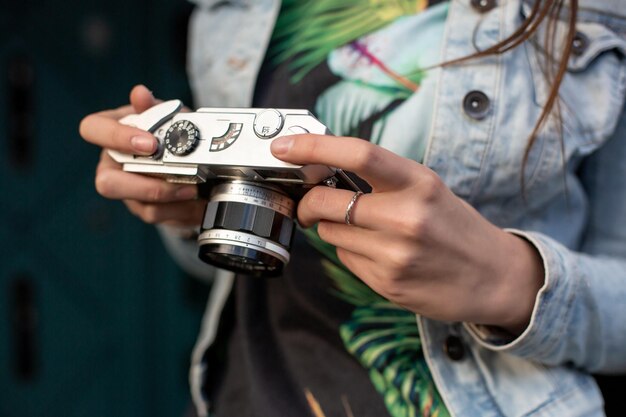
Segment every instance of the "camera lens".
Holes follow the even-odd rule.
[[[295,202],[278,188],[269,185],[243,181],[229,181],[214,186],[206,209],[201,232],[198,238],[200,248],[199,257],[204,261],[218,267],[253,276],[266,277],[280,275],[290,256],[289,252],[294,232],[294,218]]]

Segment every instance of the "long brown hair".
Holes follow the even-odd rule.
[[[541,26],[545,25],[542,48],[537,48],[542,57],[539,61],[542,73],[550,87],[548,95],[538,119],[529,137],[522,160],[521,185],[522,193],[525,199],[525,170],[531,149],[536,140],[539,133],[553,111],[556,117],[559,134],[562,156],[564,157],[564,145],[561,106],[559,96],[559,89],[566,73],[568,61],[570,57],[576,33],[576,20],[578,9],[578,0],[533,0],[532,10],[516,31],[506,38],[490,47],[467,56],[441,63],[437,66],[445,67],[482,57],[503,54],[512,49],[531,39],[538,31]],[[562,50],[556,53],[557,42],[558,38],[557,27],[558,21],[565,15],[568,25]],[[564,12],[565,1],[569,3]]]

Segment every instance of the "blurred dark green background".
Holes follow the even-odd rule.
[[[88,113],[125,104],[132,85],[146,83],[161,98],[180,98],[191,105],[185,74],[186,24],[192,6],[184,0],[0,0],[0,192],[0,417],[78,416],[103,417],[183,416],[190,405],[187,377],[189,358],[209,288],[180,271],[166,253],[154,229],[130,215],[121,203],[105,200],[95,193],[93,182],[99,149],[83,142],[77,133],[79,121]],[[624,415],[624,377],[598,377],[607,399],[607,415]]]
[[[182,0],[118,0],[78,1],[2,0],[0,11],[0,125],[2,141],[0,148],[0,222],[0,417],[61,416],[182,416],[189,405],[187,374],[190,353],[196,335],[208,287],[181,272],[168,257],[154,229],[130,215],[121,203],[105,200],[95,193],[93,181],[99,150],[81,141],[77,131],[80,119],[90,112],[127,103],[129,90],[135,83],[145,83],[161,98],[180,98],[190,103],[184,68],[186,22],[192,6]]]

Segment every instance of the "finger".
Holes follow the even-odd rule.
[[[163,100],[157,100],[154,96],[151,90],[150,90],[145,86],[140,84],[133,87],[130,93],[130,102],[136,113],[141,113],[159,103]]]
[[[150,224],[165,224],[181,226],[195,226],[200,225],[206,206],[206,201],[197,200],[173,203],[165,203],[157,204],[145,203],[133,200],[126,200],[125,203],[129,210],[143,221]]]
[[[360,254],[358,254],[342,248],[337,248],[337,255],[342,264],[347,268],[355,275],[376,292],[382,295],[382,285],[380,285],[380,280],[377,278],[379,274],[379,267],[376,262],[369,258]]]
[[[385,266],[387,269],[392,268],[403,268],[415,257],[415,253],[418,249],[407,245],[404,239],[387,232],[375,231],[358,227],[324,221],[319,223],[317,230],[321,239],[334,246],[365,257],[374,261],[380,266]],[[412,253],[406,248],[411,248]]]
[[[415,232],[419,225],[420,216],[427,210],[427,206],[421,206],[422,197],[420,191],[409,191],[403,190],[380,193],[372,193],[360,195],[354,202],[350,210],[350,224],[373,230],[388,230],[400,234],[409,234]],[[305,228],[323,220],[345,224],[348,208],[355,195],[354,191],[334,189],[322,186],[312,188],[300,201],[297,210],[299,223]]]
[[[197,187],[194,185],[185,185],[169,183],[157,178],[126,172],[119,169],[119,167],[109,169],[106,165],[98,169],[96,177],[96,190],[103,196],[110,199],[130,199],[148,203],[160,203],[190,200],[197,198]]]
[[[372,144],[361,139],[354,138],[307,134],[277,138],[271,145],[271,149],[274,156],[287,162],[303,165],[310,164],[319,164],[339,168],[353,172],[365,180],[377,191],[399,188],[409,183],[416,167],[420,165],[413,161],[399,156],[381,147]]]
[[[102,112],[87,116],[81,121],[79,129],[81,135],[86,141],[104,148],[117,150],[121,152],[130,154],[147,155],[153,154],[157,147],[157,142],[153,135],[138,128],[120,124],[117,120],[110,117],[111,112]]]
[[[337,248],[337,255],[339,259],[352,273],[358,277],[369,287],[376,293],[400,306],[412,311],[417,312],[415,307],[424,301],[417,299],[415,292],[407,295],[406,287],[391,283],[387,277],[387,272],[384,267],[375,261],[362,255],[341,248]]]
[[[335,189],[322,186],[318,186],[308,191],[298,204],[298,222],[305,228],[313,225],[321,220],[325,220],[338,223],[344,223],[348,206],[355,195],[354,191]],[[354,202],[350,211],[351,224],[358,224],[363,227],[374,228],[379,224],[379,216],[372,212],[373,216],[362,216],[361,214],[366,210],[362,206],[363,201],[367,195],[363,194]],[[360,222],[356,223],[358,217]]]
[[[100,172],[100,171],[108,169],[115,169],[122,170],[122,165],[114,160],[106,149],[103,149],[100,155],[100,160],[97,166],[96,171],[97,176]]]
[[[131,105],[125,105],[119,107],[115,109],[104,110],[96,113],[96,114],[110,118],[116,120],[118,120],[130,114],[136,113],[134,109]]]

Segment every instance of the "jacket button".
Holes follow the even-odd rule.
[[[491,10],[497,6],[497,0],[471,0],[471,4],[474,9],[481,13],[485,13]]]
[[[471,91],[464,97],[463,104],[463,108],[467,115],[477,120],[480,120],[485,118],[489,112],[490,108],[490,100],[483,92],[479,91]]]
[[[465,349],[462,340],[457,336],[451,335],[446,338],[444,345],[444,350],[449,359],[453,361],[459,361],[463,359],[465,355]]]
[[[572,52],[575,56],[579,56],[583,54],[587,48],[589,44],[589,40],[587,36],[580,32],[576,32],[573,39],[572,44]]]

